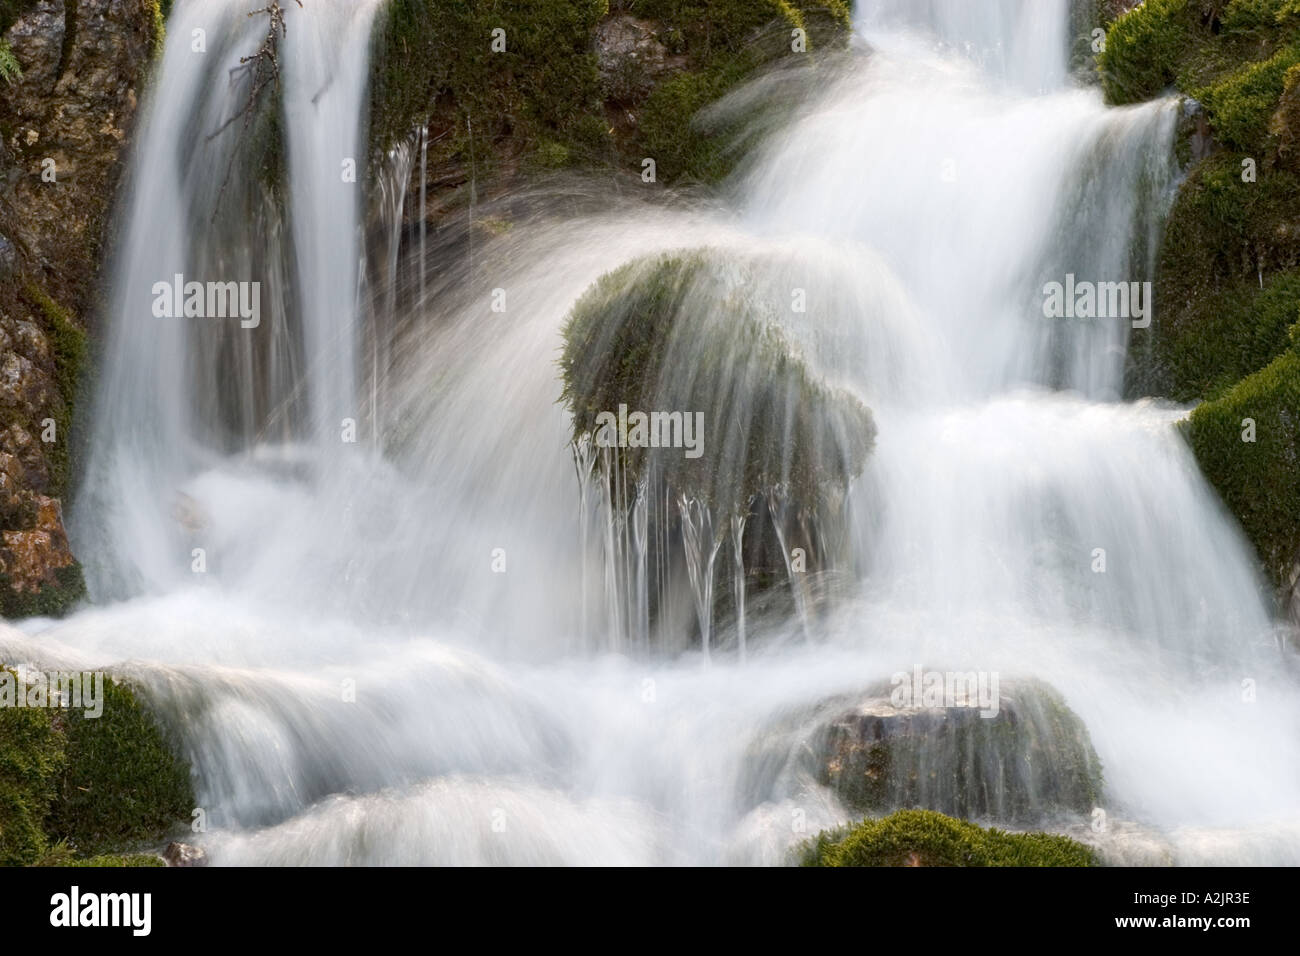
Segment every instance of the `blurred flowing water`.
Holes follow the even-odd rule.
[[[286,163],[280,183],[247,157],[261,121],[223,125],[247,103],[249,78],[232,67],[259,47],[266,29],[241,0],[179,0],[134,162],[88,461],[72,529],[96,602],[68,619],[0,633],[5,659],[112,669],[133,679],[183,741],[211,829],[195,837],[219,863],[783,863],[792,845],[852,814],[812,778],[756,789],[746,765],[757,737],[782,714],[920,667],[1037,677],[1054,685],[1086,723],[1105,768],[1108,831],[1096,834],[1085,819],[1056,821],[1123,862],[1300,863],[1300,693],[1245,543],[1200,475],[1175,427],[1182,410],[1120,400],[1131,323],[1043,318],[1045,282],[1149,280],[1161,219],[1175,184],[1173,102],[1116,110],[1070,80],[1067,0],[991,0],[988,11],[957,0],[861,2],[854,49],[817,65],[816,91],[787,116],[717,203],[687,198],[656,204],[597,194],[528,199],[522,222],[472,255],[433,236],[419,283],[396,294],[402,207],[417,140],[395,151],[376,178],[380,228],[363,229],[366,195],[339,175],[348,158],[364,173],[367,34],[376,3],[319,2],[288,11],[277,129]],[[811,621],[753,613],[754,640],[743,663],[723,634],[707,667],[696,643],[633,649],[611,636],[600,554],[578,530],[583,509],[557,367],[563,321],[586,288],[623,262],[669,250],[706,247],[726,256],[763,258],[770,289],[808,289],[810,309],[790,322],[819,374],[854,391],[875,413],[878,445],[850,492],[852,576]],[[181,272],[187,279],[262,282],[262,322],[151,316],[152,286]],[[202,26],[212,47],[196,57],[189,37]],[[493,289],[507,289],[507,312],[491,311]]]

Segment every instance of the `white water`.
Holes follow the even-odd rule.
[[[1283,662],[1244,547],[1172,427],[1178,411],[1117,403],[1127,323],[1059,323],[1042,318],[1041,285],[1070,271],[1093,280],[1143,279],[1159,202],[1169,186],[1172,106],[1107,111],[1096,92],[1067,86],[1064,0],[999,0],[996,16],[972,20],[967,3],[863,3],[862,32],[881,52],[855,51],[816,100],[788,122],[734,190],[730,211],[614,205],[600,216],[544,216],[517,226],[466,269],[435,257],[421,306],[402,318],[381,392],[362,361],[357,194],[339,188],[338,163],[360,150],[367,6],[318,3],[288,11],[284,87],[291,226],[240,173],[222,200],[237,206],[220,228],[208,228],[230,145],[197,146],[242,100],[214,76],[261,41],[255,24],[205,61],[188,56],[190,27],[212,23],[214,3],[180,0],[136,163],[93,451],[73,531],[99,603],[67,620],[0,635],[5,658],[116,668],[136,679],[184,739],[212,829],[198,838],[219,863],[779,863],[791,843],[848,815],[827,791],[802,778],[756,793],[744,768],[755,735],[784,710],[864,688],[913,665],[1037,676],[1055,685],[1087,724],[1106,769],[1108,814],[1131,825],[1104,843],[1116,859],[1300,863],[1300,695]],[[805,637],[798,622],[769,623],[743,665],[729,652],[627,653],[602,626],[601,557],[580,545],[578,495],[555,362],[561,323],[575,299],[601,274],[648,252],[693,246],[773,256],[771,288],[807,287],[814,302],[801,333],[825,375],[853,386],[875,411],[879,444],[852,496],[857,583]],[[150,317],[147,291],[179,270],[200,278],[263,278],[269,302],[258,334]],[[334,443],[336,419],[361,422],[357,444]],[[494,287],[509,290],[507,315],[487,308]],[[1257,703],[1242,704],[1240,682],[1258,681]],[[494,548],[506,551],[507,573],[491,573]],[[191,572],[194,547],[207,554],[207,573]],[[1106,549],[1107,573],[1093,573],[1094,548]],[[225,0],[230,23],[246,5]]]

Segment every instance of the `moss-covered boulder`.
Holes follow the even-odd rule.
[[[122,856],[123,852],[160,841],[167,833],[189,821],[195,801],[189,770],[166,735],[127,685],[104,677],[102,709],[92,707],[87,697],[82,708],[52,706],[44,693],[42,706],[0,706],[0,865],[156,865]],[[48,676],[6,670],[11,683],[28,701],[30,689]]]
[[[1023,824],[1044,820],[1061,814],[1086,815],[1100,803],[1102,791],[1101,765],[1084,726],[1056,691],[1040,681],[1002,682],[995,708],[984,709],[974,700],[949,707],[897,698],[895,691],[883,685],[859,697],[836,697],[789,718],[765,732],[750,750],[749,792],[770,795],[786,780],[811,780],[832,790],[848,808],[864,814],[918,808],[954,815]],[[978,680],[974,673],[955,678]]]
[[[574,442],[603,441],[602,416],[625,409],[702,415],[705,432],[699,457],[686,456],[681,448],[619,447],[621,466],[633,483],[653,468],[674,491],[729,513],[779,486],[792,498],[812,507],[827,493],[839,491],[862,470],[876,433],[870,410],[850,391],[825,382],[780,316],[789,309],[790,290],[771,287],[763,257],[691,249],[632,262],[603,277],[577,302],[564,328],[563,399],[572,414]],[[620,446],[631,436],[613,435]]]
[[[803,850],[801,864],[805,866],[857,867],[928,866],[961,867],[1081,867],[1098,865],[1098,860],[1091,849],[1067,837],[1045,833],[1011,833],[996,829],[984,829],[971,823],[929,811],[900,811],[882,819],[867,820],[853,827],[822,833]]]
[[[575,305],[563,331],[563,400],[571,413],[573,444],[584,489],[589,479],[615,521],[614,535],[636,534],[612,548],[646,552],[639,566],[661,569],[647,599],[645,584],[627,575],[628,602],[648,603],[652,620],[664,604],[672,608],[675,580],[689,580],[702,642],[707,654],[713,608],[738,620],[737,643],[743,649],[745,590],[766,592],[790,585],[785,610],[806,616],[805,571],[817,580],[843,566],[848,484],[861,472],[876,433],[871,413],[854,392],[829,380],[818,366],[808,323],[785,321],[792,308],[791,289],[780,283],[790,262],[777,254],[697,249],[648,257],[627,264],[597,281]],[[728,540],[732,561],[714,562]]]
[[[47,710],[0,706],[0,866],[26,865],[36,862],[44,852],[48,844],[43,821],[57,792],[60,774],[66,763],[65,738],[58,724]],[[6,669],[2,672],[12,681],[18,682],[19,674]]]
[[[1295,573],[1300,563],[1300,349],[1294,346],[1262,370],[1244,379],[1218,399],[1199,406],[1191,416],[1187,434],[1202,468],[1257,548],[1264,565],[1275,584],[1286,589],[1285,600],[1297,599]],[[1293,328],[1292,337],[1300,337],[1300,325]]]
[[[64,713],[67,759],[47,823],[50,832],[72,843],[80,853],[95,855],[160,839],[180,822],[189,820],[195,801],[188,765],[177,754],[176,748],[128,686],[110,678],[105,681],[104,714],[96,719],[74,709]]]

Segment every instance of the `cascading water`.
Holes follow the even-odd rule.
[[[363,196],[339,172],[362,152],[366,35],[374,5],[318,2],[288,13],[277,99],[284,171],[271,179],[248,156],[264,115],[222,128],[248,101],[249,76],[230,69],[266,37],[240,1],[181,0],[133,172],[91,453],[73,531],[98,603],[67,620],[0,634],[3,657],[55,666],[110,666],[134,679],[183,739],[212,828],[202,839],[217,863],[780,863],[793,843],[852,812],[806,773],[753,774],[754,745],[781,716],[921,666],[1028,676],[1052,683],[1085,722],[1106,770],[1107,810],[1186,862],[1300,862],[1298,696],[1244,547],[1175,431],[1178,409],[1117,402],[1130,323],[1045,319],[1041,292],[1048,281],[1145,279],[1172,177],[1173,103],[1113,111],[1068,80],[1067,0],[998,0],[995,16],[973,19],[965,2],[863,2],[858,18],[866,43],[836,64],[837,77],[768,141],[734,190],[735,211],[594,201],[591,215],[543,211],[463,263],[431,247],[410,312],[395,315],[391,288],[361,302]],[[846,496],[848,566],[828,598],[795,614],[763,614],[724,538],[759,521],[686,503],[700,563],[716,564],[739,611],[727,625],[696,599],[712,586],[654,541],[679,502],[623,481],[614,514],[591,448],[574,453],[555,362],[564,321],[587,288],[621,264],[684,248],[762,264],[764,290],[805,289],[811,306],[783,329],[818,377],[845,387],[872,409],[876,445]],[[152,288],[177,276],[263,283],[262,323],[152,315]],[[1116,860],[1157,861],[1116,827],[1101,847]],[[381,233],[394,244],[402,194],[387,184]],[[228,39],[202,57],[190,54],[197,28]],[[388,244],[376,252],[390,281],[399,272]],[[490,311],[494,288],[507,289],[507,314]],[[1241,681],[1257,683],[1256,703],[1242,705]],[[770,514],[795,509],[773,488]],[[394,155],[401,179],[414,157]]]

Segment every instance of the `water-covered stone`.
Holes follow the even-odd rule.
[[[998,687],[996,708],[982,709],[976,700],[964,706],[897,705],[886,685],[855,695],[834,697],[794,716],[762,736],[752,751],[753,775],[748,781],[755,794],[782,786],[782,780],[810,778],[831,790],[855,813],[877,813],[902,808],[927,809],[958,817],[1020,823],[1062,814],[1088,814],[1101,799],[1102,769],[1083,723],[1053,688],[1036,680],[1017,680]]]

